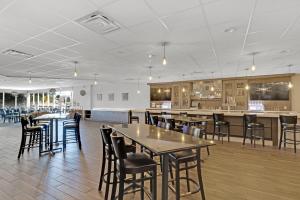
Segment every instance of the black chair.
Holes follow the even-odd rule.
[[[286,148],[286,144],[293,144],[294,150],[295,154],[296,153],[296,149],[298,144],[300,144],[300,141],[297,140],[297,134],[299,134],[300,132],[300,126],[298,125],[297,124],[297,116],[294,116],[280,115],[280,122],[281,126],[279,146],[279,149],[281,149],[282,142],[284,144],[284,148]],[[293,135],[293,139],[289,139],[285,136],[287,136],[287,134],[289,134]]]
[[[223,137],[226,136],[228,137],[228,143],[230,140],[230,123],[224,119],[224,114],[222,113],[213,113],[214,126],[213,133],[213,141],[216,134],[218,135],[218,139],[219,141],[221,136],[222,143],[223,145]],[[225,133],[224,129],[227,129]]]
[[[10,110],[4,110],[3,113],[3,123],[7,122],[6,121],[6,120],[10,123],[12,120],[13,122],[14,117]]]
[[[129,110],[129,122],[131,125],[133,121],[137,121],[135,122],[139,123],[139,117],[138,116],[134,116],[133,117],[132,112],[133,111]]]
[[[112,128],[108,128],[102,127],[100,130],[102,140],[103,152],[102,159],[102,163],[100,179],[98,189],[101,192],[103,183],[106,183],[105,196],[105,200],[109,199],[108,198],[109,192],[109,188],[110,184],[114,184],[110,181],[111,179],[111,173],[115,173],[115,169],[113,172],[112,169],[112,164],[115,163],[115,159],[112,145],[111,136],[113,132]],[[126,153],[128,153],[132,152],[132,153],[136,152],[136,148],[135,144],[130,144],[132,145],[126,145]],[[107,171],[105,174],[106,164],[106,160],[107,162]]]
[[[66,144],[69,143],[78,143],[79,148],[81,151],[81,145],[80,128],[80,123],[81,115],[79,114],[77,114],[75,121],[75,123],[63,123],[63,151],[67,150],[66,149]]]
[[[190,132],[192,136],[199,138],[203,138],[202,139],[204,138],[207,139],[207,134],[206,129],[207,131],[206,127],[200,126],[202,127],[192,127]],[[207,153],[209,155],[210,155],[209,146],[206,147]]]
[[[32,148],[39,147],[39,155],[41,155],[42,149],[42,137],[43,139],[42,132],[42,127],[38,126],[34,126],[28,127],[29,122],[28,121],[26,118],[21,118],[22,134],[20,146],[18,156],[18,160],[23,154],[25,149],[27,148],[28,150]],[[34,145],[32,138],[34,137],[38,138],[38,146]],[[27,137],[29,137],[29,142],[26,144]]]
[[[156,162],[144,154],[140,153],[136,153],[126,154],[126,147],[124,137],[116,136],[111,135],[111,139],[115,155],[117,159],[116,163],[116,167],[117,173],[114,173],[114,176],[112,198],[113,199],[123,200],[124,195],[130,193],[138,191],[134,188],[139,188],[140,192],[140,199],[144,200],[144,194],[145,192],[150,196],[144,187],[144,182],[150,179],[151,191],[151,200],[157,200],[157,191],[156,193],[157,185],[157,166]],[[137,174],[141,174],[139,179],[134,178],[132,179],[128,179],[127,175],[133,175],[135,178]],[[116,198],[117,179],[119,179],[119,193]],[[124,185],[126,183],[131,185],[125,188]],[[129,192],[128,190],[133,188],[133,191]]]
[[[202,200],[205,200],[205,196],[203,183],[202,179],[201,166],[200,149],[197,149],[196,153],[192,150],[187,150],[174,153],[170,154],[170,174],[172,185],[169,186],[173,192],[175,192],[176,196],[176,200],[180,200],[180,197],[185,196],[196,193],[200,191]],[[183,179],[187,180],[186,181],[187,187],[187,193],[183,194],[181,194],[180,189],[180,180],[182,180]],[[189,170],[193,169],[196,168],[197,170],[197,181],[189,177]],[[193,183],[196,187],[197,188],[192,191],[191,190],[190,183]],[[186,176],[184,177],[180,176],[180,171],[185,171]],[[175,180],[173,177],[173,167],[175,170]],[[174,186],[174,181],[175,183],[175,189]]]
[[[262,139],[262,143],[264,147],[265,143],[264,130],[264,124],[260,123],[257,122],[257,116],[254,114],[245,114],[243,118],[244,118],[244,130],[243,145],[245,145],[245,141],[247,137],[250,138],[251,142],[251,146],[254,142],[254,148],[256,145],[256,140],[258,139]],[[248,133],[250,130],[250,136],[249,133]]]

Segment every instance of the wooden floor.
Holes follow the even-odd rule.
[[[93,199],[103,199],[103,193],[97,191],[100,170],[101,146],[99,134],[100,123],[82,121],[82,144],[83,148],[81,153],[75,144],[68,145],[66,154],[58,153],[53,157],[44,156],[39,159],[37,150],[31,150],[29,153],[25,152],[23,157],[18,161],[17,156],[20,140],[21,130],[18,125],[7,127],[0,127],[0,200],[21,200],[44,199],[50,200],[57,199],[69,200],[74,199],[86,200]],[[233,142],[229,143],[219,144],[211,149],[211,154],[208,158],[204,150],[203,153],[204,162],[203,167],[204,181],[207,200],[300,200],[300,151],[296,155],[289,150],[285,151],[280,151],[269,147],[263,148],[259,146],[255,149],[248,146],[242,147],[240,143]],[[200,199],[199,193],[183,199]],[[131,195],[126,197],[126,199],[140,199],[137,193],[135,196]],[[174,194],[170,191],[170,199],[174,199]],[[182,184],[183,189],[186,184]]]

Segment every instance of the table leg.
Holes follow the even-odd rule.
[[[58,143],[58,119],[56,119],[55,123],[56,131],[55,135],[56,139],[55,138],[55,143]]]
[[[50,119],[50,151],[54,150],[53,149],[53,119]]]
[[[168,198],[168,177],[169,161],[169,155],[167,154],[163,154],[162,157],[163,157],[162,162],[162,166],[163,170],[162,175],[162,200],[167,200]]]

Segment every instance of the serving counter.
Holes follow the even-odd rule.
[[[278,146],[279,130],[279,123],[280,125],[279,118],[280,115],[297,115],[299,119],[299,114],[294,112],[277,112],[273,111],[261,112],[239,111],[217,110],[210,110],[188,109],[157,109],[149,108],[148,111],[153,114],[159,114],[162,112],[166,112],[167,114],[171,114],[176,115],[184,112],[188,114],[188,116],[203,117],[212,118],[213,113],[224,113],[225,120],[230,122],[230,135],[236,137],[243,137],[243,133],[244,127],[243,118],[244,114],[256,114],[258,122],[263,123],[265,127],[265,139],[272,141],[273,146]],[[213,133],[213,121],[208,124],[208,133]]]

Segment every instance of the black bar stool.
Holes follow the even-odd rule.
[[[111,134],[112,136],[113,132],[112,128],[108,128],[102,127],[100,130],[102,140],[103,152],[102,159],[102,163],[100,179],[99,183],[98,190],[101,191],[103,183],[103,182],[106,183],[105,196],[105,200],[107,200],[108,199],[109,191],[110,184],[114,184],[110,181],[111,177],[111,173],[113,173],[112,166],[115,160],[114,153],[112,147]],[[133,144],[129,145],[126,145],[126,153],[130,153],[136,152],[136,146]],[[107,173],[105,173],[106,163],[107,160]]]
[[[245,114],[243,118],[244,118],[244,130],[243,145],[245,145],[245,141],[247,137],[247,135],[249,135],[248,138],[250,138],[251,142],[251,146],[254,142],[254,146],[255,148],[257,138],[258,139],[262,139],[262,143],[264,147],[265,146],[264,129],[264,124],[260,123],[257,122],[257,115],[253,114]],[[248,133],[250,130],[250,136]],[[261,134],[259,133],[257,132],[261,132]]]
[[[117,200],[123,200],[123,195],[131,193],[137,191],[135,188],[139,187],[140,193],[140,199],[144,200],[144,193],[153,200],[157,200],[157,191],[156,193],[157,185],[157,166],[156,162],[144,154],[140,153],[136,153],[126,154],[126,147],[124,137],[118,136],[113,136],[112,134],[111,138],[114,151],[115,155],[117,159],[116,165],[117,173],[114,173],[114,181],[113,186],[112,199],[116,199],[116,196],[117,178],[119,178],[119,193],[117,196]],[[151,195],[145,190],[144,186],[144,182],[150,179],[151,191]],[[142,176],[138,179],[128,179],[126,175],[132,175],[135,177],[138,173]],[[125,188],[124,186],[125,182],[130,185]],[[133,188],[132,192],[127,191],[132,188]],[[137,184],[140,183],[140,185]]]
[[[174,153],[170,154],[170,174],[172,185],[169,185],[170,189],[174,192],[176,193],[176,200],[179,200],[180,198],[181,197],[196,193],[200,191],[202,200],[205,200],[204,186],[203,185],[201,169],[200,148],[198,148],[195,153],[193,150],[187,150]],[[180,191],[180,181],[181,179],[185,179],[187,183],[187,193],[181,194]],[[197,170],[197,174],[198,182],[190,177],[189,174],[189,170],[193,169],[196,168]],[[196,189],[192,191],[191,190],[190,183],[192,183],[196,185]],[[180,171],[184,171],[186,172],[186,176],[184,177],[180,176]],[[175,170],[175,179],[173,179],[173,167]],[[175,189],[173,186],[175,180]]]
[[[37,147],[31,142],[33,142],[32,139],[35,135],[37,139],[38,138],[39,155],[41,155],[42,149],[42,127],[38,126],[34,126],[30,127],[26,126],[29,124],[28,120],[23,117],[21,119],[22,130],[22,134],[20,147],[18,155],[18,160],[23,154],[25,149],[28,148],[28,149]],[[26,144],[26,140],[28,136],[29,137],[29,141],[28,144]]]
[[[203,136],[206,140],[207,138],[206,126],[204,127],[200,126],[202,127],[191,127],[191,131],[190,131],[192,136],[199,138],[202,138],[203,140]],[[207,153],[209,155],[210,155],[209,146],[206,147]]]
[[[297,137],[296,136],[299,132],[300,134],[300,126],[298,125],[297,124],[297,116],[294,116],[280,115],[280,119],[281,129],[280,136],[279,149],[281,149],[282,141],[284,145],[284,148],[286,148],[286,144],[293,144],[294,148],[294,152],[296,153],[296,149],[298,144],[300,144],[300,141],[297,141]],[[287,139],[286,135],[290,133],[291,134],[293,134],[293,139]]]
[[[138,116],[134,116],[133,117],[132,112],[133,111],[129,110],[129,121],[130,125],[133,121],[137,121],[135,122],[139,123],[139,117]]]
[[[214,126],[213,133],[213,141],[216,133],[218,135],[218,139],[219,141],[221,136],[222,143],[223,145],[223,137],[226,136],[228,137],[228,143],[230,140],[230,123],[224,119],[224,114],[222,113],[213,113]],[[224,129],[227,129],[227,132],[224,132]]]
[[[79,148],[81,151],[81,145],[80,128],[80,123],[81,115],[79,114],[76,115],[75,123],[69,122],[63,122],[63,151],[67,150],[66,149],[66,144],[69,143],[78,143]]]

